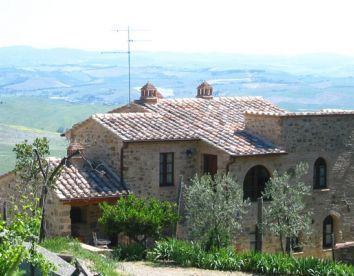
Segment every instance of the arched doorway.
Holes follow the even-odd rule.
[[[270,174],[267,169],[263,166],[262,165],[258,165],[253,167],[247,172],[247,173],[244,180],[243,187],[244,195],[244,199],[245,199],[249,198],[252,202],[257,201],[257,198],[261,197],[263,192],[265,188],[266,183],[270,178]]]

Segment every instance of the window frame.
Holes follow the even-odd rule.
[[[159,159],[159,186],[161,187],[174,186],[174,152],[160,152]],[[168,169],[168,165],[171,165],[172,167],[171,171],[169,173]],[[171,162],[168,162],[168,156],[171,155]],[[171,182],[168,181],[168,176],[170,175],[171,177]]]
[[[323,241],[322,245],[324,249],[327,249],[332,247],[333,240],[334,236],[333,237],[334,231],[334,220],[332,216],[330,215],[323,220]],[[329,233],[327,233],[326,229],[329,224],[331,228],[330,230],[332,231]],[[327,239],[326,239],[329,234],[330,236],[330,243],[327,243]]]
[[[313,189],[326,189],[327,187],[327,165],[325,160],[321,157],[317,158],[314,164],[313,179]],[[322,176],[321,174],[321,170],[322,168],[324,172]],[[321,182],[325,183],[321,185]]]

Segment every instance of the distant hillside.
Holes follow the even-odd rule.
[[[50,150],[52,155],[57,156],[65,156],[67,143],[64,138],[60,137],[58,133],[51,132],[35,129],[25,127],[16,125],[8,125],[0,124],[0,131],[1,135],[0,144],[0,175],[13,169],[14,169],[15,160],[15,156],[12,150],[17,143],[21,143],[25,140],[31,142],[37,137],[47,137],[50,142]]]
[[[38,136],[46,136],[50,137],[54,155],[64,155],[66,144],[57,132],[61,132],[94,113],[106,111],[128,102],[128,92],[127,59],[126,55],[103,55],[98,52],[91,52],[74,49],[37,49],[25,46],[0,48],[0,174],[12,168],[14,163],[12,149],[15,144],[25,139],[31,140]],[[335,108],[354,109],[354,57],[326,54],[321,54],[294,56],[259,56],[209,53],[211,54],[161,53],[132,52],[132,99],[139,98],[139,88],[148,81],[152,82],[166,98],[195,97],[196,87],[201,81],[206,80],[213,85],[215,96],[261,96],[290,111],[317,110],[323,108]]]
[[[257,56],[213,53],[209,54],[153,53],[133,52],[132,59],[132,99],[139,97],[138,89],[147,81],[154,83],[166,97],[193,97],[195,93],[195,87],[203,80],[209,81],[214,87],[215,94],[220,96],[243,95],[260,95],[282,106],[295,110],[327,108],[354,108],[354,57],[326,54],[292,56]],[[127,59],[126,55],[103,55],[98,52],[90,52],[72,49],[36,49],[29,47],[19,46],[15,47],[0,48],[0,97],[6,95],[21,95],[45,97],[51,99],[59,99],[74,103],[87,103],[117,105],[127,103],[128,96]]]

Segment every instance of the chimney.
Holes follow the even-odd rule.
[[[161,94],[157,91],[156,87],[149,82],[148,82],[141,88],[141,92],[140,101],[142,101],[144,103],[153,103],[151,104],[157,103],[157,102],[159,98],[163,98]]]
[[[197,98],[210,99],[214,98],[212,94],[213,90],[212,86],[205,81],[203,81],[197,88]]]
[[[83,155],[84,151],[84,147],[79,143],[74,141],[70,143],[67,149],[67,156],[69,156],[74,153],[74,152],[79,151],[79,154],[77,154],[71,157],[69,161],[69,163],[77,166],[82,167],[84,162],[82,155]]]

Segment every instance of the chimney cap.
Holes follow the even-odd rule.
[[[210,84],[205,81],[203,81],[197,88],[197,98],[210,99],[214,98],[213,97],[213,88]]]
[[[163,98],[162,94],[158,92],[155,86],[149,82],[147,82],[140,90],[141,92],[140,101],[144,103],[153,103],[151,104],[157,103],[157,100]]]
[[[140,90],[142,91],[143,90],[157,90],[155,86],[148,81],[144,86],[142,86]]]
[[[203,81],[197,88],[197,89],[204,88],[212,88],[212,87],[207,81]]]

